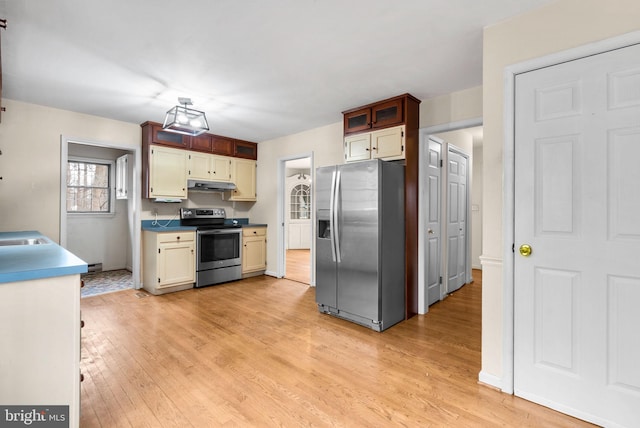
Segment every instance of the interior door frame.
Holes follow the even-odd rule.
[[[315,192],[313,184],[315,179],[314,156],[313,152],[304,153],[278,158],[277,181],[277,244],[277,263],[276,278],[283,278],[286,273],[285,229],[286,225],[285,216],[285,203],[287,199],[285,197],[286,185],[285,181],[287,161],[306,158],[310,158],[311,190],[312,207],[311,214],[311,240],[310,263],[311,270],[310,275],[310,286],[315,286],[315,207]]]
[[[67,225],[66,198],[67,168],[69,145],[70,143],[114,149],[122,150],[133,154],[134,160],[131,195],[132,195],[132,203],[129,204],[128,216],[133,225],[133,236],[131,236],[132,266],[132,271],[133,289],[139,289],[142,287],[141,278],[141,212],[141,183],[139,176],[142,170],[141,159],[141,146],[133,147],[110,142],[88,140],[84,138],[77,138],[61,135],[60,192],[60,231],[59,242],[62,247],[66,247],[68,230]]]
[[[515,79],[517,75],[541,68],[548,67],[640,43],[640,31],[638,31],[584,45],[523,62],[506,67],[504,71],[504,93],[503,178],[503,268],[502,272],[503,286],[503,297],[502,320],[503,331],[502,344],[502,377],[497,384],[489,383],[509,394],[514,394],[514,329],[515,315],[514,311],[515,255],[513,248],[515,241],[515,108]]]
[[[471,155],[435,136],[435,134],[466,129],[483,125],[483,117],[475,118],[422,128],[419,131],[419,165],[424,164],[429,139],[433,138],[442,142],[441,159],[445,162],[449,146],[456,148],[458,153],[463,153],[469,163]],[[425,281],[426,275],[425,255],[426,251],[426,240],[423,233],[418,233],[418,314],[424,314],[428,313],[427,294]],[[426,201],[426,190],[423,186],[419,186],[419,200],[418,231],[425,230]],[[471,245],[467,241],[467,283],[471,281],[471,253]],[[446,208],[442,202],[447,195],[441,191],[441,242],[446,231],[442,224],[443,220],[442,214]],[[471,192],[467,188],[467,223],[471,222],[471,209],[470,204]],[[424,168],[419,168],[419,183],[424,183]],[[444,273],[442,255],[445,248],[441,244],[441,274]],[[441,297],[445,289],[444,277],[441,286]],[[443,187],[446,182],[444,171],[441,175]],[[467,224],[467,234],[471,225]],[[468,164],[468,170],[472,167]],[[470,235],[466,239],[470,241]]]

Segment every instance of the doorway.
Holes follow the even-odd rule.
[[[419,229],[424,232],[419,233],[419,314],[427,313],[429,305],[439,301],[465,284],[472,282],[471,269],[480,267],[481,220],[480,215],[482,157],[482,127],[475,124],[481,124],[481,118],[476,121],[454,124],[446,127],[428,128],[421,130],[420,175],[420,201]],[[476,183],[478,193],[474,196]]]
[[[122,288],[127,283],[133,288],[140,289],[140,196],[138,174],[140,170],[140,154],[138,148],[125,147],[110,143],[85,141],[78,139],[70,139],[63,136],[61,140],[61,165],[60,238],[61,246],[69,249],[89,264],[89,272],[95,274],[101,271],[117,272],[119,281],[112,280],[100,284],[101,289],[109,291]],[[96,163],[109,166],[109,208],[99,213],[69,213],[67,202],[67,189],[68,169],[70,161],[88,164]],[[131,272],[131,278],[125,281],[122,275],[123,271]],[[116,181],[120,186],[116,190]]]
[[[280,211],[281,221],[279,222],[281,226],[279,251],[282,255],[282,277],[308,285],[313,284],[312,259],[313,235],[312,176],[313,168],[312,155],[300,155],[280,160],[280,167]]]

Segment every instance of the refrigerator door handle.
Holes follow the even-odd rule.
[[[330,203],[329,228],[330,226],[330,237],[332,256],[332,261],[336,262],[335,234],[334,213],[335,208],[334,206],[336,186],[336,171],[334,170],[332,174],[331,184]]]
[[[339,230],[339,214],[341,209],[340,206],[340,198],[341,174],[339,170],[338,170],[336,178],[336,183],[334,197],[335,200],[334,205],[334,209],[333,213],[334,217],[334,229],[333,227],[335,241],[334,242],[337,263],[341,263],[340,241]]]

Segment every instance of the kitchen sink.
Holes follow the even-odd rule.
[[[0,240],[0,246],[15,246],[34,245],[49,244],[50,242],[43,238],[22,238],[20,239],[10,239]]]

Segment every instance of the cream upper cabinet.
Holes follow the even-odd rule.
[[[232,158],[224,156],[214,155],[200,152],[190,151],[188,152],[188,169],[187,174],[189,179],[213,181],[229,182],[231,178],[231,166]]]
[[[256,201],[256,161],[247,159],[236,158],[232,158],[231,165],[231,181],[236,184],[236,189],[231,192],[231,196],[229,200],[236,201]]]
[[[188,169],[187,174],[189,179],[207,180],[211,180],[211,159],[212,155],[206,153],[196,152],[188,152]]]
[[[212,174],[211,179],[216,181],[227,182],[231,181],[231,166],[233,158],[222,156],[215,155],[211,155],[212,169]]]
[[[364,133],[362,134],[358,134],[345,137],[345,141],[344,145],[345,151],[345,162],[351,162],[371,159],[371,133]]]
[[[372,158],[378,158],[386,160],[404,159],[405,155],[404,148],[405,125],[399,126],[371,132]]]
[[[405,125],[403,125],[371,132],[346,136],[344,145],[345,153],[345,162],[352,162],[379,158],[385,160],[405,159]]]
[[[149,153],[149,197],[153,198],[160,197],[165,197],[187,199],[187,152],[184,150],[160,146],[153,146]]]

